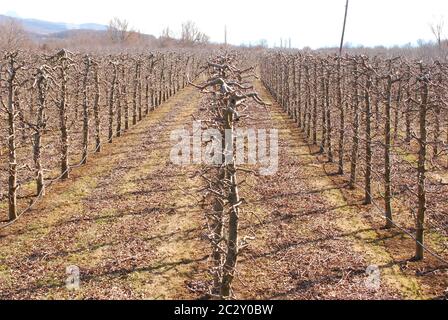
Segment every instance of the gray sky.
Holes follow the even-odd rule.
[[[260,39],[266,39],[271,46],[280,43],[280,38],[291,38],[293,47],[309,46],[314,47],[333,46],[338,44],[341,32],[345,0],[228,0],[224,1],[196,0],[76,0],[69,1],[59,0],[1,0],[0,13],[15,13],[24,18],[34,18],[58,22],[77,23],[92,22],[106,24],[113,16],[128,19],[133,27],[143,32],[159,36],[163,28],[168,26],[178,34],[182,21],[192,20],[216,42],[223,42],[225,23],[228,28],[228,39],[231,44],[255,43]],[[433,40],[429,25],[432,21],[437,21],[443,16],[448,19],[448,0],[350,0],[350,8],[345,42],[367,45],[388,45],[414,43],[419,39]],[[447,21],[444,35],[448,35],[448,21]]]

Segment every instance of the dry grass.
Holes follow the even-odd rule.
[[[194,165],[179,167],[172,165],[169,160],[171,129],[191,128],[191,116],[200,104],[200,94],[193,88],[186,88],[151,114],[112,145],[105,147],[102,153],[92,157],[87,165],[75,170],[68,181],[57,183],[34,210],[10,228],[0,231],[0,298],[25,299],[187,299],[203,297],[210,279],[208,255],[211,250],[206,240],[204,211],[198,204],[201,179],[192,176],[197,169]],[[246,174],[242,178],[241,194],[245,201],[241,215],[241,238],[247,235],[256,237],[240,257],[234,291],[236,298],[262,299],[425,299],[442,295],[447,280],[444,272],[430,272],[422,276],[417,272],[430,269],[434,261],[413,263],[406,260],[406,252],[412,251],[412,241],[398,232],[380,230],[378,221],[369,213],[372,207],[360,205],[362,193],[345,189],[343,178],[328,175],[326,165],[314,154],[315,149],[307,143],[293,121],[287,118],[278,105],[274,105],[267,113],[261,108],[251,107],[252,120],[244,120],[243,126],[255,128],[279,128],[280,146],[280,171],[272,177],[262,177]],[[81,269],[81,289],[75,292],[65,290],[65,267],[73,264]],[[365,284],[367,265],[378,264],[382,274],[382,284],[379,290],[368,289]],[[272,99],[258,81],[255,86],[265,100]]]

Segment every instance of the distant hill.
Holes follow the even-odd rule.
[[[66,39],[84,35],[99,36],[103,35],[105,32],[104,30],[84,29],[69,29],[71,30],[67,30],[53,33],[46,35],[46,38],[50,38],[49,37],[57,39]]]
[[[22,24],[22,25],[27,32],[37,35],[46,36],[71,30],[88,30],[103,31],[107,30],[107,26],[93,23],[76,24],[72,24],[59,22],[51,22],[42,20],[34,19],[25,19],[3,15],[0,15],[0,23],[7,20],[12,19],[17,21]]]
[[[55,41],[61,45],[70,45],[70,41],[74,43],[78,42],[84,45],[89,44],[107,45],[107,40],[106,33],[109,26],[93,23],[73,24],[60,22],[58,23],[35,19],[26,19],[0,14],[0,23],[12,20],[19,22],[26,32],[29,40],[30,40],[37,44],[43,44]],[[158,45],[156,37],[150,34],[139,33],[138,35],[140,40],[142,40],[147,44]],[[173,40],[173,44],[177,43],[177,40]],[[61,43],[57,41],[68,41]]]
[[[40,35],[33,37],[36,39],[46,39],[50,38],[57,39],[68,39],[85,36],[94,37],[99,37],[103,36],[106,32],[105,30],[85,29],[73,29],[69,30],[52,33],[48,35]],[[140,36],[144,39],[148,41],[156,41],[157,39],[155,36],[146,34],[141,34]]]

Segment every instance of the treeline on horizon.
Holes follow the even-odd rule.
[[[133,28],[127,20],[114,17],[110,22],[107,31],[89,30],[70,30],[44,36],[38,36],[25,30],[19,20],[13,18],[0,23],[0,51],[11,51],[19,49],[28,49],[46,52],[50,52],[63,48],[78,52],[144,52],[145,50],[187,48],[211,49],[228,48],[236,48],[256,50],[266,50],[264,49],[310,52],[328,54],[338,54],[339,47],[325,47],[314,49],[306,46],[302,48],[291,48],[285,40],[283,45],[270,47],[267,41],[263,39],[251,44],[230,45],[226,43],[215,43],[210,41],[210,37],[199,29],[195,22],[189,21],[181,23],[181,31],[177,37],[170,27],[166,27],[159,37],[143,33]],[[430,41],[418,40],[414,46],[410,43],[402,45],[388,46],[379,45],[372,47],[360,45],[353,45],[348,42],[344,45],[344,54],[390,57],[402,56],[413,59],[448,61],[448,40],[436,36],[436,41]]]

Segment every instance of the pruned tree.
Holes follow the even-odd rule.
[[[118,70],[118,63],[115,61],[110,61],[109,63],[112,67],[112,77],[109,86],[110,86],[109,93],[108,102],[109,116],[108,121],[109,119],[109,125],[108,142],[111,143],[113,142],[114,131],[113,127],[114,121],[114,117],[116,109],[115,107],[116,97]]]
[[[42,140],[47,121],[46,110],[47,98],[51,77],[49,74],[49,66],[44,65],[37,69],[37,70],[33,87],[37,88],[37,99],[36,122],[30,126],[34,129],[33,148],[33,157],[35,168],[37,195],[40,197],[45,194],[45,185],[42,161]]]
[[[60,140],[61,148],[60,152],[61,176],[62,179],[68,179],[70,174],[69,159],[69,127],[68,129],[67,99],[68,89],[67,89],[69,77],[68,72],[73,67],[74,61],[71,57],[72,53],[62,48],[57,54],[52,57],[55,62],[55,69],[59,71],[58,76],[58,81],[60,82],[59,89],[59,95],[56,102],[56,106],[59,114],[59,120]]]
[[[353,114],[352,125],[352,139],[351,162],[351,166],[349,186],[351,189],[355,189],[357,181],[358,158],[359,152],[359,80],[358,63],[355,59],[353,62],[353,81],[352,88],[353,92],[352,101],[352,110]]]
[[[89,98],[89,79],[92,62],[90,56],[86,55],[84,58],[84,65],[85,67],[83,75],[82,89],[83,103],[82,101],[83,113],[83,129],[82,127],[83,135],[83,149],[82,158],[81,164],[86,164],[88,160],[89,133],[90,114],[88,96]]]
[[[419,141],[418,164],[417,170],[418,174],[417,178],[418,190],[418,209],[416,219],[416,250],[415,259],[419,260],[423,259],[424,251],[424,240],[425,218],[427,207],[426,175],[427,169],[426,165],[427,159],[427,117],[430,100],[430,72],[420,63],[420,77],[419,75],[421,101],[419,105],[419,127],[420,135],[418,141]]]
[[[372,81],[373,73],[371,68],[367,67],[364,73],[365,81],[364,89],[365,109],[365,174],[365,189],[364,204],[372,204],[372,140],[372,130],[371,119],[372,115],[371,100],[371,92],[373,80]],[[366,66],[365,60],[364,65]]]
[[[385,112],[386,120],[385,118],[384,147],[384,160],[385,172],[384,176],[385,202],[385,211],[386,223],[385,228],[389,229],[393,227],[392,216],[392,186],[391,177],[392,173],[391,152],[392,147],[391,130],[391,120],[392,98],[392,88],[393,84],[392,67],[392,63],[393,62],[389,61],[389,73],[386,77],[386,88],[385,92],[386,96],[385,107]]]
[[[9,220],[14,220],[18,217],[17,208],[17,191],[19,187],[17,180],[18,168],[16,149],[16,119],[19,115],[16,106],[17,101],[15,96],[17,84],[17,78],[16,80],[17,72],[24,66],[18,65],[17,61],[18,51],[7,52],[5,58],[7,61],[6,72],[7,70],[6,88],[7,94],[6,105],[1,98],[1,102],[3,109],[7,112],[8,126],[8,178],[8,210]]]
[[[214,262],[214,287],[211,292],[217,297],[229,300],[232,296],[232,283],[235,276],[238,257],[244,245],[240,242],[239,228],[241,199],[239,193],[239,187],[237,175],[238,170],[233,141],[235,137],[235,127],[242,116],[239,112],[249,98],[260,104],[265,105],[256,92],[251,92],[252,86],[247,86],[242,83],[242,75],[253,69],[239,69],[233,65],[231,56],[226,55],[218,57],[215,61],[210,61],[206,68],[210,77],[206,82],[200,85],[192,84],[206,93],[210,93],[214,102],[206,109],[209,116],[204,122],[217,130],[226,140],[220,142],[217,157],[221,160],[205,166],[201,174],[207,185],[206,189],[207,193],[213,195],[213,212],[209,218],[212,232],[211,238]]]
[[[94,76],[93,74],[94,82],[94,95],[93,108],[95,127],[95,150],[97,153],[101,152],[101,134],[100,103],[100,84],[99,71],[98,69],[100,64],[96,61],[93,62]]]

